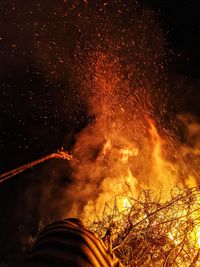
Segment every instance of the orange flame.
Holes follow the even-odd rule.
[[[119,63],[118,58],[99,53],[97,53],[89,59],[92,61],[88,65],[89,78],[84,84],[89,93],[88,102],[90,109],[90,113],[95,116],[95,121],[81,132],[78,137],[73,152],[74,157],[78,159],[79,164],[75,165],[74,177],[77,182],[78,195],[76,196],[83,205],[84,209],[83,218],[93,220],[96,213],[101,218],[106,201],[114,205],[114,199],[117,197],[124,199],[131,197],[137,197],[141,190],[146,189],[153,189],[156,193],[161,192],[161,200],[166,200],[174,187],[178,184],[181,188],[196,184],[196,176],[188,169],[188,161],[183,157],[181,152],[182,146],[162,126],[158,118],[153,120],[153,108],[151,104],[151,96],[148,89],[142,88],[132,88],[130,82],[124,79]],[[128,201],[124,205],[129,206]]]

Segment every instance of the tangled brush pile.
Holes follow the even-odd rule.
[[[141,192],[138,198],[128,197],[130,205],[122,211],[119,211],[116,198],[113,206],[106,202],[102,218],[97,217],[93,222],[88,222],[89,229],[97,234],[102,238],[109,248],[122,262],[126,266],[149,266],[183,266],[185,267],[200,266],[200,187],[185,189],[181,189],[177,187],[172,190],[168,200],[162,200],[162,194],[155,196],[155,192],[149,190]]]

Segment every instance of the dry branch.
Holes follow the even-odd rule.
[[[200,266],[200,187],[185,189],[176,188],[171,191],[171,195],[167,201],[162,201],[160,193],[157,197],[151,190],[141,192],[138,198],[128,197],[132,207],[120,213],[116,204],[110,206],[109,203],[106,203],[102,219],[98,218],[93,222],[88,223],[90,230],[97,233],[104,241],[112,252],[122,261],[125,266],[166,266],[183,266],[185,267]]]

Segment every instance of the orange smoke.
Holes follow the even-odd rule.
[[[100,53],[96,53],[88,59],[89,62],[87,71],[89,79],[85,81],[84,85],[88,90],[88,103],[91,115],[95,116],[94,121],[89,125],[77,136],[77,140],[73,150],[73,155],[78,159],[79,163],[72,166],[75,184],[72,185],[78,193],[73,197],[77,199],[76,206],[79,213],[74,215],[80,216],[80,209],[83,213],[84,219],[88,219],[93,220],[96,213],[100,217],[104,209],[105,203],[109,202],[114,204],[116,197],[128,198],[130,196],[137,197],[141,190],[146,189],[152,189],[157,193],[161,192],[161,200],[166,200],[172,189],[177,185],[182,188],[186,185],[186,180],[188,186],[196,184],[196,177],[192,175],[188,166],[188,162],[181,154],[182,146],[170,133],[163,128],[158,116],[154,116],[155,113],[151,101],[152,96],[149,91],[144,88],[133,88],[129,80],[125,80],[118,58],[110,56]]]

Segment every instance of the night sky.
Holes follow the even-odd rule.
[[[68,19],[68,15],[71,11],[70,1],[38,1],[7,0],[0,3],[0,60],[1,64],[0,75],[0,147],[1,151],[0,158],[0,169],[2,173],[53,152],[62,147],[69,150],[74,143],[74,135],[84,127],[90,120],[83,102],[76,87],[76,82],[71,82],[72,76],[70,72],[70,65],[73,61],[73,48],[76,43],[77,33],[76,26]],[[154,0],[139,1],[154,11],[160,24],[161,29],[165,37],[166,48],[169,52],[166,59],[165,70],[167,74],[167,85],[170,93],[168,104],[174,113],[187,112],[200,116],[200,48],[200,19],[199,12],[200,8],[199,1],[179,0],[170,1]],[[57,180],[65,186],[70,182],[67,164],[59,160],[52,160],[5,183],[0,184],[0,263],[17,261],[19,252],[16,247],[23,248],[23,243],[18,236],[24,234],[33,234],[37,231],[38,223],[42,217],[58,218],[60,213],[56,211],[56,205],[46,208],[51,199],[57,199],[61,194],[57,185]],[[88,5],[95,6],[99,1],[75,1],[74,5],[80,2],[80,8]],[[55,190],[41,198],[42,189],[46,184]],[[58,176],[56,171],[59,167],[63,175]],[[123,19],[126,21],[126,14]]]

